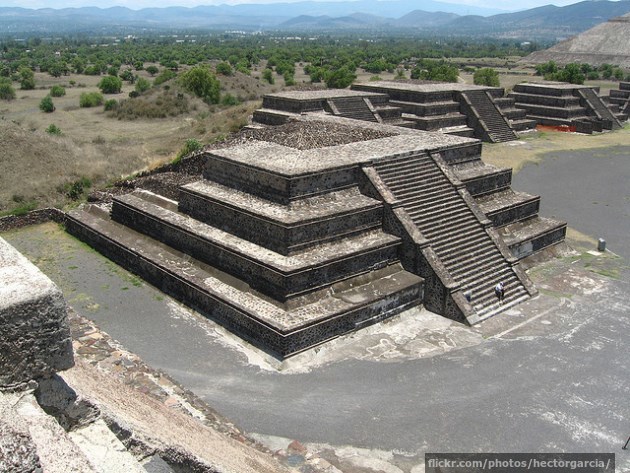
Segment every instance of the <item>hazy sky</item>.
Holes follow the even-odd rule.
[[[181,6],[190,7],[201,5],[234,4],[241,3],[257,4],[264,3],[277,3],[298,1],[300,0],[0,0],[0,7],[47,8],[58,8],[92,6],[98,6],[102,8],[114,6],[124,6],[134,10],[151,7]],[[561,6],[575,3],[580,0],[504,0],[500,2],[493,0],[438,0],[447,3],[453,3],[511,10],[520,10],[550,4]]]

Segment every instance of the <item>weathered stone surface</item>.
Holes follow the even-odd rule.
[[[52,416],[47,415],[39,406],[32,392],[23,392],[19,393],[0,393],[0,426],[5,425],[7,432],[12,433],[13,437],[8,439],[9,444],[21,449],[13,452],[12,456],[4,458],[18,465],[22,469],[2,468],[3,460],[0,456],[0,471],[14,472],[77,473],[92,473],[96,471],[63,429]],[[0,446],[7,440],[4,435],[0,435]]]
[[[4,420],[0,418],[0,471],[16,473],[30,473],[36,471],[41,467],[38,456],[30,436],[27,432],[19,431],[7,424]]]
[[[289,473],[290,470],[284,467],[268,455],[238,441],[227,437],[187,415],[168,406],[123,384],[118,380],[93,369],[84,361],[77,361],[77,366],[61,375],[80,396],[91,399],[99,406],[110,428],[119,428],[128,434],[125,443],[147,454],[158,454],[170,464],[184,467],[184,471],[251,473]]]
[[[61,291],[31,263],[4,240],[0,238],[0,387],[9,387],[19,385],[33,379],[49,376],[56,372],[73,366],[73,358],[69,327],[67,323],[65,302]]]

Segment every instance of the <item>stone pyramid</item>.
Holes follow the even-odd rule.
[[[630,68],[630,13],[613,18],[590,29],[574,37],[560,43],[544,51],[537,51],[522,59],[521,63],[532,64],[539,64],[554,61],[559,64],[578,63],[587,63],[594,66],[598,66],[602,64],[610,64],[619,66],[623,68]]]

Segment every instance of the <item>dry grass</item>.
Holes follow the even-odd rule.
[[[260,104],[258,98],[271,90],[255,78],[240,74],[230,77],[220,77],[224,92],[245,99],[253,99],[231,108],[210,107],[199,100],[192,98],[189,112],[173,117],[127,121],[109,117],[102,107],[79,108],[80,93],[98,91],[97,85],[101,77],[77,75],[55,78],[45,74],[35,73],[37,89],[27,91],[17,90],[17,99],[0,103],[0,213],[19,206],[15,199],[29,202],[35,200],[39,206],[64,205],[67,201],[62,192],[56,191],[59,187],[83,177],[91,179],[95,186],[103,186],[109,181],[171,161],[188,138],[195,138],[204,143],[238,129],[247,123],[247,119]],[[57,111],[47,114],[39,111],[39,103],[55,84],[66,86],[66,96],[52,99]],[[122,93],[105,95],[105,99],[125,99],[135,86],[124,82]],[[62,136],[57,137],[46,134],[45,130],[52,123],[61,129]],[[70,80],[76,81],[76,86],[70,86]],[[150,79],[147,73],[140,74]]]
[[[626,125],[624,129],[612,132],[598,133],[591,135],[557,132],[530,132],[523,135],[522,139],[510,142],[494,144],[483,143],[482,157],[485,162],[501,167],[511,167],[516,173],[528,163],[536,163],[541,161],[546,153],[562,151],[574,151],[588,149],[606,148],[614,146],[630,146],[630,126]]]

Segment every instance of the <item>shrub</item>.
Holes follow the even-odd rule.
[[[263,71],[262,76],[263,80],[267,81],[269,84],[273,85],[275,82],[272,69],[267,68]]]
[[[231,94],[227,93],[228,94],[225,94],[221,100],[221,104],[225,106],[234,106],[239,104],[240,103],[237,97],[236,97]]]
[[[135,87],[135,91],[139,93],[139,94],[144,92],[150,89],[151,88],[151,84],[147,79],[140,77],[139,79],[138,77]]]
[[[109,112],[111,117],[127,120],[134,120],[138,118],[165,118],[171,116],[176,116],[189,111],[189,104],[187,96],[183,94],[179,94],[171,90],[167,90],[153,89],[153,90],[141,96],[139,95],[135,98],[122,100],[118,102],[117,107]]]
[[[98,106],[102,105],[104,100],[102,94],[98,92],[85,92],[80,95],[80,107],[86,108]]]
[[[177,75],[176,73],[168,69],[167,69],[163,71],[155,78],[154,82],[154,86],[160,85],[176,77]]]
[[[483,85],[493,87],[499,87],[500,85],[499,76],[497,71],[492,68],[481,68],[474,72],[473,81],[475,85]]]
[[[194,138],[190,138],[186,140],[185,144],[182,148],[178,153],[173,163],[175,164],[181,161],[182,158],[195,151],[200,150],[203,146],[201,142]]]
[[[11,100],[16,98],[16,94],[10,80],[6,79],[2,79],[4,80],[0,80],[0,99],[5,100]]]
[[[219,74],[223,75],[230,76],[233,74],[233,70],[231,65],[227,62],[221,62],[217,64],[216,69],[216,73]]]
[[[154,66],[156,65],[151,65],[147,67],[146,66],[146,70],[151,76],[155,76],[159,71],[158,67]]]
[[[104,102],[104,111],[110,111],[115,109],[116,108],[118,103],[117,100],[114,99],[110,99]]]
[[[102,78],[98,85],[102,93],[109,94],[116,94],[121,92],[122,86],[122,80],[114,75],[109,75]]]
[[[59,85],[54,85],[51,89],[49,94],[53,97],[61,97],[65,95],[66,95],[66,91],[64,87]]]
[[[58,136],[62,134],[62,132],[60,128],[54,124],[50,124],[46,129],[45,132],[51,135],[56,135]]]
[[[58,191],[64,193],[68,197],[73,200],[79,200],[87,189],[88,189],[93,185],[90,179],[86,177],[82,177],[76,181],[66,184],[57,188]]]
[[[37,203],[33,201],[31,202],[22,203],[9,212],[10,215],[18,216],[22,216],[37,208]]]
[[[50,95],[48,95],[42,99],[39,105],[39,107],[42,111],[46,113],[50,113],[54,112],[55,108],[54,104]]]

